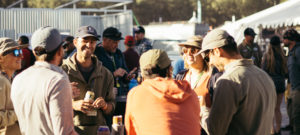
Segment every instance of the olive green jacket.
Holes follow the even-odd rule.
[[[230,63],[225,66],[225,71],[221,77],[217,81],[214,86],[214,92],[212,106],[207,121],[208,130],[210,135],[266,135],[270,134],[271,128],[273,121],[276,102],[276,92],[274,84],[272,80],[267,73],[255,66],[253,64],[252,60],[244,59],[239,59],[241,60],[236,60]]]
[[[262,56],[262,52],[261,49],[257,43],[249,44],[246,43],[245,40],[238,46],[239,51],[243,58],[248,59],[252,59],[255,65],[259,67],[261,67]]]
[[[95,66],[91,75],[88,82],[87,83],[79,70],[78,65],[75,59],[75,58],[77,54],[76,52],[73,56],[63,61],[62,69],[68,74],[71,83],[72,82],[77,82],[78,84],[77,86],[80,90],[80,96],[76,98],[72,99],[74,100],[72,101],[83,100],[87,91],[88,90],[92,90],[95,94],[95,99],[102,96],[107,103],[111,103],[113,105],[113,109],[114,111],[115,103],[115,94],[113,93],[113,89],[114,83],[113,76],[110,71],[103,66],[102,67],[102,63],[98,60],[96,56],[92,56],[93,65]],[[79,111],[74,111],[74,119],[73,117],[75,127],[78,126],[93,126],[106,125],[105,119],[104,117],[104,113],[100,108],[97,112],[97,116],[96,117],[92,116],[88,116],[85,114]]]

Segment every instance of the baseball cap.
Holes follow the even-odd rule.
[[[192,46],[198,48],[200,48],[201,50],[202,44],[203,39],[202,36],[198,35],[194,36],[193,36],[189,38],[186,42],[180,43],[179,42],[179,46]]]
[[[122,36],[122,34],[117,28],[111,27],[106,28],[103,32],[103,37],[109,38],[109,39],[117,41],[117,40],[121,40],[125,38],[120,37]]]
[[[244,35],[249,35],[254,37],[256,34],[253,29],[248,27],[248,29],[247,27],[244,31]]]
[[[298,32],[294,29],[290,29],[288,30],[283,34],[283,38],[286,39],[293,41],[297,41],[299,38],[300,40],[300,36]]]
[[[215,29],[211,31],[204,37],[202,45],[202,49],[198,52],[200,53],[216,48],[222,47],[222,46],[226,45],[226,40],[228,36],[231,36],[224,30],[219,29]]]
[[[163,69],[168,67],[171,63],[171,62],[166,52],[162,50],[158,49],[151,49],[141,55],[139,62],[140,62],[140,67],[142,75],[145,75],[145,71],[148,69],[153,69],[151,68],[159,67],[159,69]]]
[[[125,37],[125,39],[124,44],[130,46],[134,45],[134,40],[133,36],[129,36],[129,35]]]
[[[41,47],[45,49],[46,50],[45,54],[47,52],[51,52],[53,51],[61,45],[62,45],[62,39],[60,34],[58,30],[54,28],[49,26],[45,26],[38,29],[33,33],[31,40],[31,45],[33,50],[37,47]]]
[[[16,49],[20,49],[28,47],[28,45],[18,45],[18,43],[12,39],[7,37],[2,37],[4,38],[0,38],[0,55],[3,55],[5,52]]]
[[[77,38],[81,38],[90,37],[90,36],[95,37],[98,41],[101,36],[97,34],[97,31],[91,26],[82,26],[78,28],[75,34],[76,39]]]
[[[135,28],[134,31],[136,33],[145,33],[145,29],[141,26],[139,26]]]

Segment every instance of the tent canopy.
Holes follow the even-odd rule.
[[[243,37],[243,32],[246,27],[250,27],[254,29],[257,34],[259,31],[259,27],[266,28],[274,28],[290,26],[300,25],[300,0],[289,0],[287,1],[256,13],[241,19],[235,22],[225,24],[220,28],[229,32],[231,35],[235,37],[235,38],[238,43],[242,41]]]

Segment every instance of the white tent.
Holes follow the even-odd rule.
[[[250,27],[254,29],[256,33],[259,33],[261,27],[262,28],[274,28],[290,26],[300,25],[300,0],[289,0],[280,4],[269,8],[251,15],[247,17],[241,19],[235,22],[225,24],[220,28],[225,30],[231,34],[235,39],[237,43],[241,43],[243,39],[243,32],[245,28]]]

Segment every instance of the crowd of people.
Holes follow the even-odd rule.
[[[294,29],[289,29],[282,35],[274,35],[271,39],[267,51],[263,53],[258,44],[253,42],[256,34],[252,28],[244,29],[245,40],[238,46],[233,37],[223,30],[215,29],[209,32],[204,36],[196,35],[179,44],[182,60],[173,68],[166,52],[158,49],[153,49],[150,40],[145,37],[145,29],[141,26],[134,28],[134,36],[130,35],[123,37],[121,32],[115,27],[107,27],[101,35],[91,26],[82,26],[77,29],[74,36],[68,36],[63,39],[58,30],[54,27],[46,26],[38,29],[34,32],[30,40],[25,36],[21,36],[17,42],[12,39],[4,37],[0,38],[0,135],[37,134],[57,135],[64,134],[96,135],[100,126],[107,126],[111,129],[113,115],[122,115],[127,135],[157,134],[170,135],[259,135],[281,135],[281,123],[282,119],[280,108],[286,89],[290,87],[287,103],[290,122],[288,126],[292,134],[300,135],[300,34]],[[289,49],[288,57],[284,55],[281,43]],[[139,84],[130,90],[131,80],[138,80]],[[123,53],[119,48],[119,43],[124,39],[125,48]],[[286,87],[285,79],[290,83]]]

